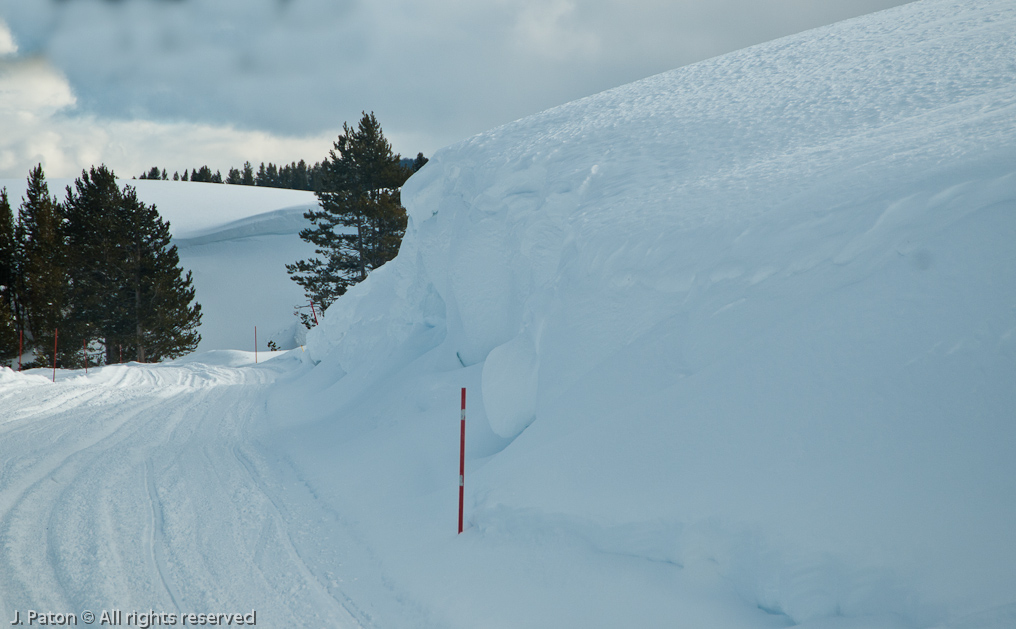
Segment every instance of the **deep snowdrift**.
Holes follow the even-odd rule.
[[[279,411],[304,422],[287,432],[292,453],[319,499],[340,505],[404,595],[402,611],[375,607],[372,617],[383,625],[414,609],[438,626],[775,626],[1009,626],[1016,614],[1016,178],[1016,2],[927,0],[772,42],[640,81],[509,124],[438,152],[402,191],[412,220],[399,256],[337,302],[308,340],[317,367],[276,402]],[[469,386],[467,532],[454,536],[458,386]]]

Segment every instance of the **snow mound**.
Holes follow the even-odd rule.
[[[402,190],[411,222],[399,256],[333,305],[308,337],[312,356],[336,383],[329,391],[332,423],[372,415],[364,391],[396,390],[408,398],[433,399],[425,374],[447,385],[453,419],[455,384],[474,386],[472,420],[506,441],[474,454],[471,525],[492,544],[515,543],[536,531],[681,523],[658,534],[690,550],[672,557],[685,566],[708,557],[749,604],[795,624],[835,616],[887,615],[922,627],[948,616],[1010,604],[1016,575],[1016,457],[1016,127],[1016,83],[1012,82],[1016,2],[927,0],[747,49],[636,82],[500,127],[439,152]],[[651,559],[623,534],[609,542],[614,552]],[[704,526],[707,541],[687,543],[686,525]],[[412,411],[390,422],[412,425]]]
[[[200,230],[185,238],[177,238],[173,241],[180,246],[193,246],[228,240],[261,236],[290,235],[299,235],[300,231],[311,226],[310,221],[305,218],[305,213],[318,206],[314,203],[271,211],[240,219]]]

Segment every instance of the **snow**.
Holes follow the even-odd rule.
[[[0,372],[0,564],[0,605],[4,610],[130,607],[185,612],[256,610],[267,626],[484,627],[626,626],[1003,629],[1016,623],[1016,282],[1016,87],[1012,86],[1016,2],[924,0],[668,72],[523,119],[441,150],[402,189],[411,220],[400,255],[332,305],[301,349],[253,357],[238,321],[236,344],[162,365],[127,365],[82,372]],[[295,240],[297,199],[272,202],[174,232],[196,270],[204,263],[221,285],[197,294],[209,311],[225,312]],[[460,387],[467,388],[466,531],[456,535]],[[273,288],[242,303],[279,301]]]
[[[383,416],[411,430],[420,414],[367,398],[382,394],[415,398],[417,387],[470,385],[472,425],[506,439],[474,452],[467,494],[472,535],[506,544],[524,557],[534,531],[567,529],[599,550],[679,566],[710,558],[744,603],[798,623],[839,615],[893,617],[921,627],[969,610],[1013,604],[1014,445],[1014,199],[1013,4],[923,2],[763,45],[628,85],[513,123],[439,152],[402,192],[412,223],[398,260],[334,306],[309,340],[312,357],[341,377],[328,389],[329,417],[316,429],[336,442],[346,434],[331,417]],[[412,454],[390,445],[375,466],[402,465]],[[649,530],[654,543],[613,538],[617,529]],[[659,609],[667,595],[635,597],[641,609]],[[482,578],[481,562],[466,562],[464,580]],[[534,620],[505,608],[508,625]],[[319,461],[344,478],[353,467]],[[445,423],[454,418],[454,394],[448,391]],[[427,385],[392,385],[412,374]],[[709,541],[684,540],[697,526]],[[450,376],[460,360],[470,375]]]

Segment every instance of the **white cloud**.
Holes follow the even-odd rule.
[[[71,86],[75,109],[47,115],[51,125],[41,133],[80,134],[68,120],[97,125],[93,133],[147,137],[146,156],[164,151],[154,144],[189,129],[219,129],[226,136],[247,137],[248,129],[294,148],[304,141],[282,138],[329,137],[324,146],[301,156],[311,161],[323,156],[343,121],[356,122],[362,110],[375,111],[397,150],[410,154],[425,152],[542,109],[714,55],[843,18],[904,3],[900,0],[715,0],[457,0],[218,0],[214,1],[0,0],[0,12],[14,37],[0,28],[0,45],[24,57],[44,57]],[[166,133],[127,131],[129,123],[110,121],[157,120]],[[196,152],[211,149],[195,137],[194,156],[183,164],[216,160]],[[3,136],[0,152],[11,153],[9,136]],[[270,155],[246,155],[244,159],[270,161]],[[145,162],[169,164],[170,156]]]
[[[516,46],[529,53],[549,59],[563,60],[576,57],[586,58],[598,56],[600,49],[600,40],[595,32],[576,23],[576,3],[571,0],[535,0],[527,5],[523,5],[517,17],[515,29],[517,36]]]
[[[304,159],[315,161],[325,156],[337,132],[328,131],[306,137],[286,137],[263,132],[197,123],[110,119],[79,111],[75,106],[77,101],[65,77],[44,60],[37,58],[0,60],[0,178],[27,176],[28,169],[40,162],[50,177],[72,177],[88,166],[106,163],[123,177],[136,176],[154,165],[173,171],[207,164],[214,170],[225,170],[251,159],[287,163]]]
[[[76,100],[65,78],[40,57],[28,59],[0,59],[0,114],[7,118],[15,118],[20,123],[30,123],[36,119],[48,117],[56,112],[74,105]]]
[[[17,46],[9,29],[5,23],[0,19],[0,57],[8,55],[14,55],[17,51]]]

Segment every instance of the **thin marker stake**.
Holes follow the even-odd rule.
[[[464,491],[464,468],[465,446],[466,408],[466,390],[463,386],[461,390],[461,420],[460,443],[460,463],[459,486],[458,530],[459,535],[463,532]]]
[[[86,345],[86,342],[83,338],[83,353],[85,365],[85,370],[87,376],[88,370],[88,361]]]
[[[254,326],[254,330],[255,358],[256,365],[258,361],[257,356],[257,339],[256,326]]]
[[[23,328],[19,332],[19,372],[23,371],[22,370],[22,366],[23,344]]]
[[[316,311],[312,300],[308,300],[310,301],[310,305],[312,309],[312,313],[314,318],[315,325],[318,325],[318,319],[316,315]]]

